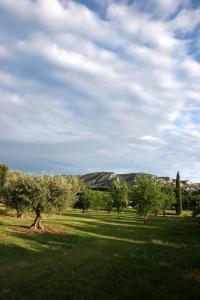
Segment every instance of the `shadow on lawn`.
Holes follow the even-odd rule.
[[[8,232],[9,236],[17,241],[19,246],[12,244],[0,246],[0,257],[4,258],[1,268],[1,275],[4,275],[2,283],[4,294],[0,294],[0,299],[44,299],[60,299],[64,298],[73,299],[139,299],[199,299],[200,284],[188,279],[185,275],[187,271],[199,267],[200,255],[200,248],[198,234],[191,219],[175,217],[169,219],[161,217],[152,220],[150,224],[144,225],[139,217],[130,224],[126,217],[119,221],[115,219],[111,221],[109,215],[94,215],[89,217],[85,214],[81,219],[73,215],[68,213],[65,223],[63,217],[61,225],[57,218],[55,223],[63,226],[66,230],[71,229],[68,233],[62,234],[49,233],[45,234],[36,233]],[[54,226],[54,221],[50,220],[48,226]],[[72,215],[75,220],[71,220]]]

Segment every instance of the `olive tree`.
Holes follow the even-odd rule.
[[[146,223],[150,214],[152,214],[160,210],[161,206],[160,196],[160,187],[156,180],[150,176],[146,175],[142,175],[137,179],[137,183],[133,190],[134,196],[136,200],[137,198],[137,210],[138,214],[143,216],[144,218],[144,223]]]
[[[115,207],[117,211],[118,215],[118,219],[120,215],[120,212],[122,212],[123,208],[127,206],[128,202],[128,189],[126,184],[117,183],[113,183],[111,187],[111,188],[110,192],[113,200],[113,207]]]
[[[16,211],[16,213],[18,218],[22,217],[25,210],[30,207],[30,194],[33,188],[33,177],[29,175],[18,172],[14,172],[10,171],[7,176],[7,179],[5,185],[4,183],[3,194],[2,192],[3,198],[3,202],[6,207],[17,210]]]
[[[160,197],[161,201],[161,209],[163,213],[164,216],[166,216],[166,210],[171,208],[171,207],[175,202],[176,200],[173,186],[171,184],[167,184],[167,183],[163,185],[162,185],[160,189],[161,189],[161,193]]]
[[[200,216],[200,195],[197,195],[193,196],[193,197],[195,204],[193,210],[193,215],[192,213],[193,217],[195,217]]]
[[[0,198],[1,196],[3,187],[6,181],[6,177],[8,172],[8,167],[4,164],[0,164]]]
[[[80,186],[79,181],[77,177],[47,176],[35,176],[27,174],[19,173],[13,173],[8,179],[4,187],[3,195],[5,206],[16,209],[18,217],[26,209],[31,209],[35,214],[35,219],[31,227],[33,229],[38,229],[42,228],[41,221],[42,213],[46,212],[50,212],[53,208],[62,209],[72,206],[76,199],[76,196]]]
[[[41,221],[42,217],[42,213],[46,212],[50,212],[54,208],[59,210],[67,208],[72,207],[76,200],[76,196],[79,190],[79,183],[78,178],[74,177],[50,176],[39,176],[34,178],[34,187],[30,196],[30,205],[31,209],[35,212],[36,216],[34,221],[31,227],[34,229],[38,229],[42,228]]]
[[[109,192],[105,193],[104,198],[105,203],[105,207],[104,209],[109,213],[110,213],[113,207],[114,203],[113,199],[111,195],[111,193],[107,193]]]
[[[83,186],[82,187],[82,188],[79,194],[79,197],[77,202],[76,202],[74,207],[77,208],[81,209],[83,213],[88,210],[91,204],[91,200],[94,196],[92,191],[90,189]]]

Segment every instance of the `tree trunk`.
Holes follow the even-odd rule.
[[[17,213],[17,218],[23,218],[24,217],[22,213]]]
[[[176,215],[178,215],[178,207],[177,202],[175,205]]]
[[[166,213],[164,209],[163,212],[164,217],[166,217]]]
[[[31,225],[31,229],[35,230],[38,229],[42,229],[43,228],[41,224],[41,212],[36,212],[36,217],[33,224]]]
[[[118,219],[120,219],[120,213],[118,209],[117,213],[118,211]]]

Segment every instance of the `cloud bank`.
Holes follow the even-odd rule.
[[[14,0],[0,0],[0,161],[7,163],[10,167],[36,173],[47,172],[74,174],[96,171],[136,172],[142,171],[175,177],[178,168],[183,178],[187,178],[200,182],[200,41],[199,37],[200,21],[200,7],[191,1],[163,1],[159,0],[143,1],[113,1],[21,0],[20,4]]]

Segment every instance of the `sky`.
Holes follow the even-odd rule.
[[[8,164],[10,168],[36,173],[71,174],[81,174],[99,171],[111,171],[119,173],[145,172],[161,176],[169,176],[174,178],[178,169],[182,178],[200,182],[200,1],[182,0],[126,0],[81,0],[77,1],[59,0],[0,0],[0,162]]]

